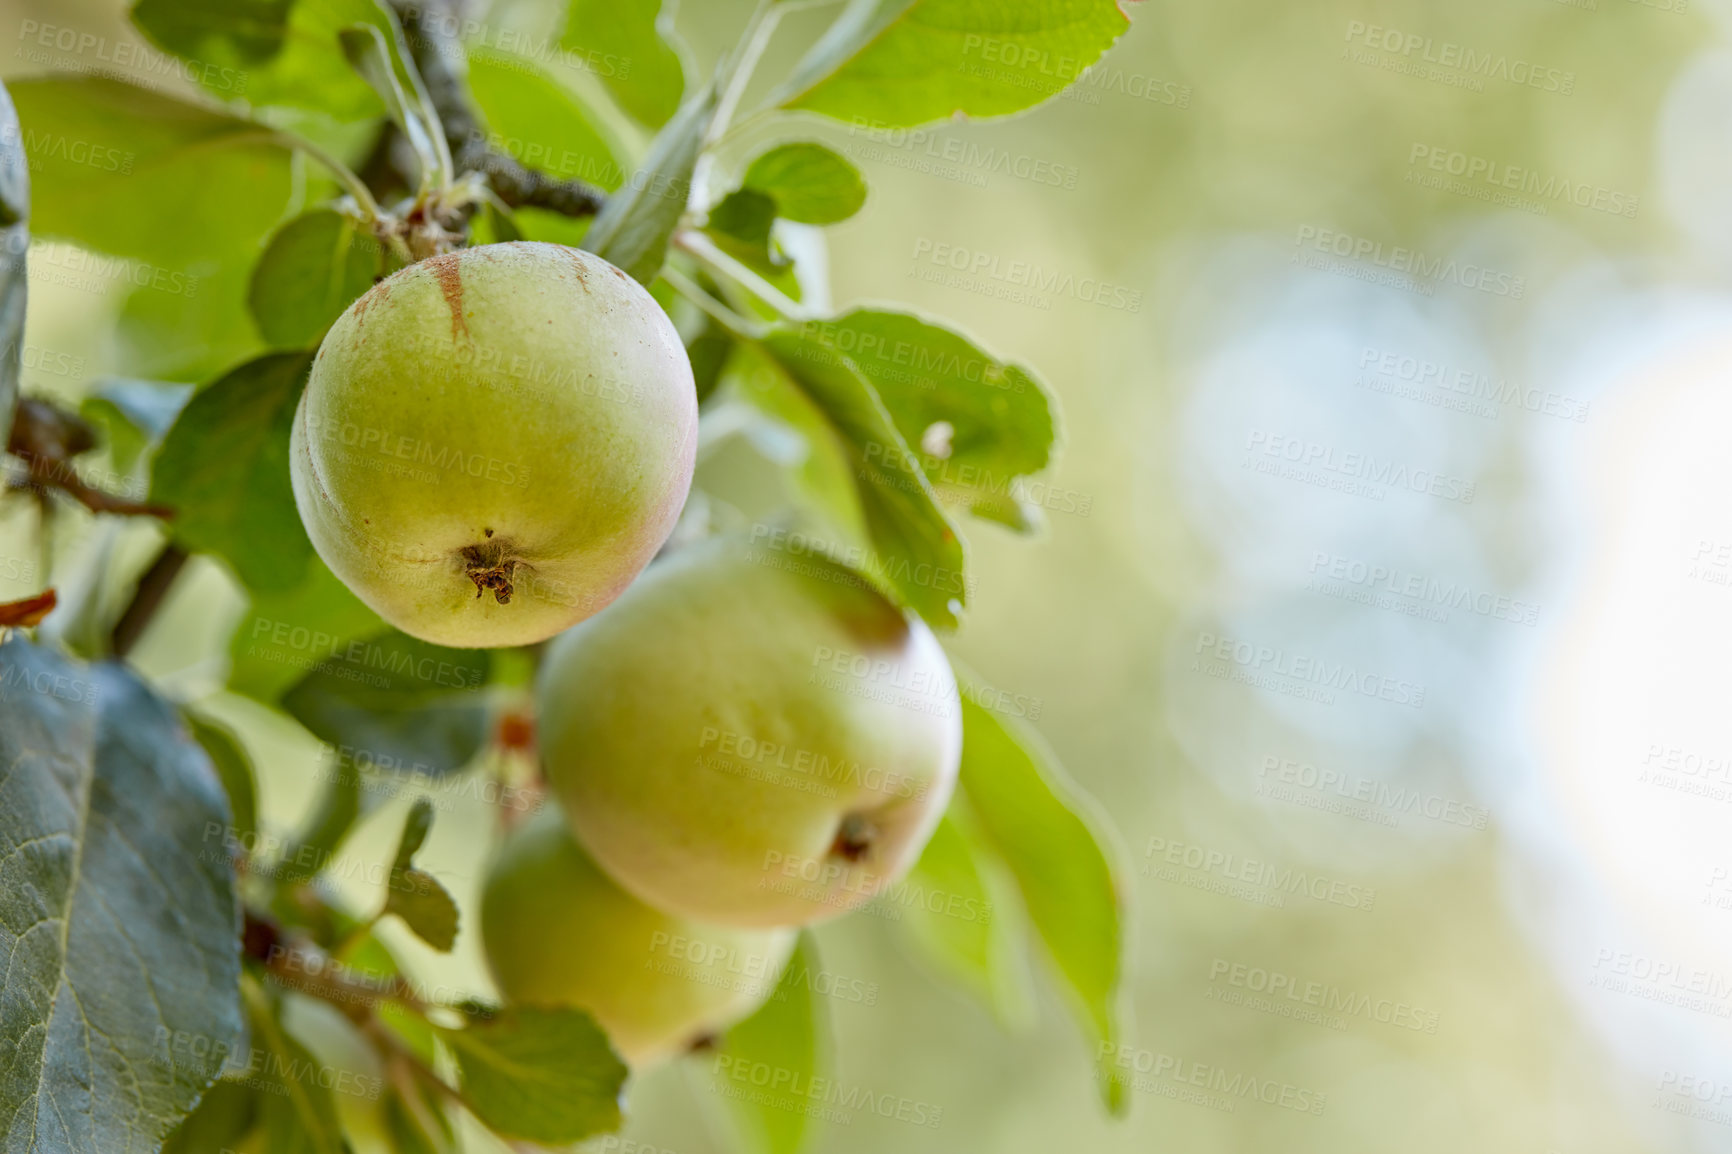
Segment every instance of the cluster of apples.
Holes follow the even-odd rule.
[[[384,280],[343,313],[321,345],[293,426],[291,476],[300,513],[318,554],[355,594],[403,632],[441,644],[474,647],[529,645],[560,634],[546,649],[537,688],[539,744],[552,804],[507,835],[489,867],[480,906],[484,949],[502,995],[521,1004],[577,1006],[591,1011],[634,1067],[678,1053],[746,1016],[771,993],[800,927],[842,914],[872,899],[911,868],[947,805],[957,774],[962,737],[955,679],[934,635],[844,568],[817,557],[767,553],[729,536],[682,547],[644,571],[667,540],[691,486],[698,412],[689,361],[666,313],[638,283],[602,259],[561,245],[510,242],[429,258]]]

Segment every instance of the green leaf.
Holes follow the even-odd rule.
[[[978,705],[965,693],[962,700],[964,730],[960,785],[984,835],[1013,873],[1031,922],[1043,942],[1095,1054],[1121,1037],[1124,891],[1116,856],[1104,834],[1105,824],[1088,798],[1069,780],[1039,736],[1013,719],[1000,717]],[[1116,1114],[1126,1109],[1123,1083],[1101,1065],[1101,1087],[1109,1107]],[[958,675],[973,683],[975,679],[959,666]]]
[[[191,550],[219,553],[248,588],[270,592],[290,590],[306,578],[313,552],[295,506],[289,478],[289,436],[296,406],[313,358],[311,352],[269,354],[242,365],[194,394],[168,434],[154,464],[150,499],[177,510],[169,525],[172,536]]]
[[[0,447],[8,443],[15,404],[18,396],[27,292],[27,252],[29,245],[28,219],[30,194],[29,173],[18,117],[5,86],[0,84]]]
[[[463,1099],[478,1119],[501,1136],[541,1143],[572,1143],[594,1134],[614,1131],[621,1123],[620,1097],[628,1069],[612,1050],[602,1029],[582,1010],[509,1007],[484,1020],[472,1019],[465,1029],[438,1028],[439,1037],[455,1057],[460,1074]]]
[[[409,142],[420,162],[424,182],[450,172],[450,161],[442,127],[418,74],[414,70],[399,29],[394,21],[385,29],[373,21],[342,29],[337,35],[345,57],[385,104],[388,115]]]
[[[777,212],[777,201],[768,194],[750,189],[740,189],[729,194],[709,211],[706,229],[714,235],[733,238],[757,249],[766,249],[770,242],[772,228]],[[767,253],[759,261],[767,264]]]
[[[855,0],[797,68],[779,98],[785,107],[819,113],[844,121],[864,119],[883,127],[909,127],[959,116],[994,117],[1022,111],[1054,96],[1100,58],[1129,25],[1119,0],[1020,0],[1013,4],[990,0]]]
[[[207,92],[223,100],[242,98],[255,108],[306,110],[340,123],[355,123],[384,115],[380,99],[348,65],[337,39],[339,30],[359,24],[372,24],[387,34],[392,28],[390,17],[372,0],[295,0],[289,7],[280,45],[268,60],[244,61],[236,54],[231,62],[207,39],[196,68],[190,70]],[[163,47],[183,55],[175,46],[157,40]],[[205,0],[211,4],[226,6],[227,0]],[[213,25],[221,36],[222,24]]]
[[[312,733],[333,746],[356,751],[356,759],[437,776],[463,769],[481,748],[487,736],[488,705],[482,690],[491,670],[491,654],[487,650],[450,649],[427,643],[392,629],[366,639],[353,641],[326,657],[282,698],[282,706]]]
[[[284,1027],[277,1006],[273,1006],[263,991],[249,979],[242,983],[249,1009],[253,1045],[261,1054],[262,1123],[266,1139],[265,1154],[349,1154],[333,1093],[319,1079],[320,1064],[313,1054]]]
[[[680,55],[672,43],[672,4],[665,13],[661,0],[570,0],[561,47],[574,55],[573,62],[598,77],[624,112],[648,128],[660,128],[677,111],[684,88],[684,69]]]
[[[863,555],[870,552],[871,542],[845,443],[817,404],[761,345],[738,342],[722,371],[718,396],[723,407],[736,395],[763,420],[743,423],[743,438],[770,464],[805,527],[824,542],[827,553],[852,549]],[[723,489],[715,494],[762,519],[767,512]],[[888,585],[880,573],[872,575],[883,587]]]
[[[575,95],[531,61],[493,49],[475,46],[468,51],[469,87],[486,120],[490,144],[532,168],[563,180],[579,179],[611,192],[624,181],[623,148],[603,122],[587,109]]]
[[[290,203],[290,153],[274,133],[261,125],[120,81],[98,76],[57,76],[16,82],[11,89],[22,121],[33,184],[33,224],[37,234],[65,239],[89,249],[150,264],[152,268],[132,274],[168,286],[168,295],[188,293],[185,275],[202,261],[217,261],[253,246],[274,227]]]
[[[865,202],[866,184],[855,165],[823,145],[810,142],[794,142],[766,151],[751,162],[742,181],[743,188],[764,193],[774,199],[778,215],[785,219],[817,225],[835,224],[855,214]]]
[[[331,660],[351,643],[384,630],[384,621],[353,594],[315,554],[306,578],[293,589],[279,592],[254,591],[250,613],[242,619],[229,643],[230,667],[228,689],[268,704],[276,704],[284,693],[310,671]]]
[[[797,1154],[811,1139],[811,1120],[800,1097],[763,1089],[765,1077],[774,1085],[797,1083],[808,1087],[814,1079],[828,1076],[832,1058],[828,1015],[810,977],[821,969],[816,944],[810,931],[803,931],[774,992],[755,1013],[726,1032],[712,1065],[717,1092],[722,1096],[748,1150],[756,1154]]]
[[[993,358],[963,334],[908,313],[862,307],[832,320],[808,322],[804,331],[813,340],[845,356],[869,379],[942,500],[957,500],[974,513],[1025,531],[1037,525],[1038,509],[1025,501],[1021,481],[1048,466],[1057,434],[1053,401],[1043,383],[1025,368]]]
[[[162,1148],[161,1154],[211,1154],[237,1146],[257,1121],[260,1111],[259,1094],[254,1088],[237,1081],[221,1079],[212,1086],[196,1108],[170,1136]]]
[[[385,912],[399,916],[409,928],[436,950],[448,953],[453,947],[458,929],[459,913],[455,902],[441,884],[429,874],[412,866],[412,859],[423,843],[431,825],[434,810],[426,797],[417,798],[406,820],[389,878]]]
[[[386,1132],[390,1136],[395,1154],[452,1154],[456,1149],[456,1135],[439,1093],[417,1080],[406,1094],[393,1085],[387,1092],[384,1104],[384,1120]]]
[[[1006,1025],[1020,1027],[1031,1019],[1033,1004],[1014,883],[1004,876],[1004,867],[980,841],[965,805],[955,799],[904,884],[922,900],[896,903],[900,924],[932,966],[976,996]]]
[[[795,328],[784,326],[765,335],[763,345],[823,415],[832,430],[852,478],[871,552],[866,558],[837,557],[886,583],[900,601],[937,628],[954,628],[967,599],[964,551],[960,537],[938,504],[933,491],[876,393],[851,360]]]
[[[682,107],[653,140],[642,166],[622,188],[612,194],[584,237],[584,248],[609,261],[645,285],[656,279],[665,258],[668,244],[687,206],[695,164],[716,108],[717,94],[712,83]]]
[[[802,290],[792,261],[771,234],[776,215],[776,201],[767,194],[749,189],[738,189],[728,194],[709,211],[704,231],[726,254],[742,262],[791,299],[801,300]]]
[[[393,873],[389,883],[385,912],[396,915],[419,937],[435,950],[448,953],[453,949],[459,929],[459,912],[455,901],[441,883],[432,875],[420,869],[410,868]]]
[[[229,809],[205,754],[185,733],[172,709],[118,663],[82,667],[14,635],[0,645],[0,865],[0,951],[9,959],[0,1016],[7,1076],[0,1080],[0,1127],[8,1150],[71,1151],[154,1149],[195,1105],[242,1033],[238,901],[227,853],[203,853],[211,830],[228,826]]]
[[[247,310],[245,299],[249,276],[264,241],[264,235],[248,239],[243,247],[220,259],[201,262],[189,274],[167,274],[146,265],[133,266],[132,277],[150,279],[127,294],[114,335],[114,362],[126,365],[130,375],[163,380],[206,381],[265,351]]]
[[[191,734],[209,756],[230,804],[233,829],[240,838],[249,838],[256,830],[256,776],[252,762],[234,734],[224,726],[204,719],[190,710],[182,710],[182,716]]]
[[[698,402],[702,404],[715,389],[735,343],[733,336],[711,321],[687,343],[686,350],[692,369]]]
[[[132,21],[162,50],[186,59],[215,64],[255,65],[269,60],[283,49],[289,13],[296,0],[138,0],[131,10]]]
[[[433,811],[431,803],[426,797],[420,797],[415,800],[405,821],[393,863],[393,871],[410,868],[414,856],[424,844],[433,820]]]
[[[293,885],[312,878],[330,864],[340,846],[352,831],[362,812],[361,780],[359,772],[352,766],[344,766],[329,774],[312,811],[304,820],[294,839],[284,848],[279,858],[268,866],[269,876],[282,885]]]
[[[318,209],[290,220],[274,236],[252,272],[247,304],[261,335],[275,348],[315,348],[329,327],[353,301],[370,289],[376,280],[392,271],[383,245],[352,218],[330,209]]]
[[[165,382],[108,377],[88,394],[80,404],[80,414],[104,428],[104,439],[115,467],[123,472],[130,470],[140,457],[158,444],[177,418],[194,391],[192,386]]]

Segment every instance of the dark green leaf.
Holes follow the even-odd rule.
[[[642,167],[621,189],[613,193],[585,236],[584,247],[616,265],[645,285],[656,279],[665,258],[668,243],[686,209],[694,167],[716,108],[716,92],[713,83],[687,102],[653,140]]]
[[[314,348],[337,317],[379,278],[391,271],[383,246],[354,219],[330,209],[318,209],[293,219],[275,234],[253,271],[247,302],[258,329],[268,343],[279,348]]]
[[[490,670],[490,654],[486,650],[447,649],[390,630],[364,640],[353,641],[325,658],[282,698],[283,707],[314,735],[336,747],[355,751],[355,760],[438,776],[463,769],[480,749],[487,735],[487,702],[482,689]]]
[[[1034,526],[1037,512],[1024,501],[1021,481],[1049,465],[1056,436],[1054,405],[1044,385],[1026,369],[997,360],[959,333],[908,313],[863,307],[832,320],[808,322],[807,336],[848,358],[874,386],[902,436],[942,499],[961,500],[972,512],[1023,530]]]
[[[264,63],[283,49],[289,13],[296,0],[138,0],[131,12],[132,20],[157,46],[174,55],[211,64],[233,62],[242,65]]]
[[[815,942],[810,932],[804,930],[774,992],[754,1014],[727,1031],[713,1065],[717,1090],[726,1102],[747,1148],[755,1154],[797,1154],[811,1137],[811,1120],[800,1097],[762,1089],[766,1078],[774,1085],[811,1085],[814,1079],[828,1077],[831,1060],[831,1041],[827,1009],[815,992],[812,977],[821,968]]]
[[[394,872],[389,883],[385,912],[396,915],[419,937],[435,950],[448,953],[453,949],[459,929],[459,911],[455,901],[441,883],[432,875],[423,870],[412,868]]]
[[[742,181],[742,188],[764,193],[775,200],[776,214],[787,220],[818,225],[832,224],[847,219],[863,206],[867,189],[861,174],[849,161],[823,145],[810,142],[796,142],[772,148],[752,161]]]
[[[427,836],[433,817],[432,805],[424,796],[417,799],[406,820],[389,878],[385,912],[399,916],[409,928],[436,950],[450,952],[457,936],[459,915],[456,903],[442,885],[429,874],[413,867],[412,860]]]
[[[864,119],[886,127],[909,127],[959,116],[990,117],[1019,112],[1056,95],[1105,52],[1129,25],[1119,0],[1021,0],[1013,5],[991,0],[855,0],[802,62],[779,96],[786,107],[820,113],[845,121]]]
[[[464,1029],[438,1028],[439,1037],[455,1056],[461,1076],[463,1099],[479,1120],[502,1136],[542,1143],[573,1143],[591,1135],[616,1130],[621,1123],[620,1096],[628,1071],[590,1015],[580,1010],[510,1007],[486,1019],[472,1019]]]
[[[310,671],[333,659],[352,642],[374,635],[385,628],[384,621],[353,594],[315,555],[310,563],[308,575],[296,588],[281,592],[254,592],[250,613],[242,619],[230,641],[230,690],[274,705],[286,691]]]
[[[472,93],[486,120],[490,146],[508,153],[530,167],[560,179],[578,179],[612,192],[624,181],[623,149],[601,119],[586,109],[576,95],[530,61],[488,48],[472,48],[469,53],[469,81]]]
[[[252,762],[236,737],[225,727],[205,719],[187,709],[182,715],[191,734],[208,754],[229,800],[234,830],[239,838],[249,838],[256,830],[256,777]]]
[[[311,813],[307,816],[295,837],[285,848],[278,860],[267,867],[272,878],[283,885],[290,885],[310,879],[329,865],[343,842],[352,831],[362,812],[361,781],[360,772],[351,765],[344,765],[329,775]]]
[[[771,235],[776,213],[776,203],[769,195],[741,188],[729,194],[709,212],[705,232],[729,255],[742,262],[794,299],[800,299],[800,289],[791,261],[782,255]]]
[[[235,1147],[252,1128],[260,1113],[259,1094],[255,1089],[239,1082],[223,1079],[216,1082],[207,1092],[197,1107],[171,1135],[162,1148],[161,1154],[211,1154]]]
[[[393,870],[407,869],[412,865],[414,856],[424,844],[433,822],[433,809],[430,801],[423,796],[415,800],[405,821],[393,863]]]
[[[0,447],[7,443],[18,393],[27,291],[28,214],[30,193],[28,168],[18,118],[7,90],[0,84]]]
[[[872,549],[865,572],[878,574],[903,602],[936,627],[953,628],[968,597],[963,542],[938,504],[932,488],[871,385],[848,358],[795,328],[785,327],[767,334],[762,344],[821,412],[835,433],[858,494],[860,510]]]
[[[151,267],[130,273],[134,283],[152,283],[165,295],[192,296],[198,284],[186,278],[201,261],[220,260],[257,244],[281,218],[291,198],[290,153],[271,130],[248,121],[117,80],[96,76],[59,76],[19,81],[11,87],[25,131],[33,187],[33,226],[39,235],[66,239],[98,252],[148,263]]]
[[[1124,894],[1115,855],[1104,833],[1105,825],[1086,796],[1066,777],[1039,736],[1013,719],[996,716],[963,694],[964,741],[960,785],[984,835],[1013,873],[1030,918],[1063,982],[1070,1003],[1095,1053],[1121,1036]],[[1103,1066],[1101,1086],[1110,1109],[1117,1113],[1125,1108],[1124,1085]],[[960,667],[958,675],[973,681]]]
[[[715,389],[734,343],[732,336],[718,326],[710,324],[687,344],[686,349],[692,368],[698,401],[703,403]]]
[[[678,110],[684,86],[684,71],[680,56],[672,44],[671,11],[663,13],[661,0],[570,0],[561,46],[572,54],[572,63],[598,77],[626,113],[648,128],[659,128]]]
[[[337,122],[352,123],[379,117],[385,112],[381,101],[347,63],[337,39],[339,30],[359,24],[372,24],[388,34],[392,18],[373,0],[294,0],[288,11],[281,44],[268,61],[235,61],[236,67],[225,66],[223,56],[200,57],[201,67],[192,70],[204,88],[221,100],[243,98],[254,107],[310,111]],[[227,0],[206,0],[219,6]]]
[[[155,1148],[192,1108],[217,1074],[241,1034],[239,912],[230,860],[219,836],[231,823],[222,789],[203,751],[185,733],[172,709],[119,664],[80,667],[13,634],[0,649],[0,868],[0,950],[7,958],[6,997],[0,1001],[0,1037],[7,1039],[6,1077],[0,1080],[0,1128],[11,1151],[98,1151]]]
[[[451,1154],[455,1149],[456,1136],[440,1095],[417,1081],[406,1093],[393,1086],[386,1094],[384,1106],[385,1128],[392,1142],[395,1154]]]
[[[261,1114],[266,1141],[265,1154],[347,1154],[349,1148],[344,1139],[334,1096],[318,1076],[321,1068],[316,1058],[283,1025],[276,1006],[271,1005],[265,994],[249,980],[243,987],[247,994],[253,1045],[260,1053],[260,1079],[264,1082]]]
[[[768,245],[777,210],[777,202],[769,194],[749,189],[741,189],[729,194],[710,211],[707,227],[711,232],[734,238],[749,245],[762,248]]]
[[[312,359],[311,352],[270,354],[244,364],[195,394],[167,435],[153,468],[151,499],[177,511],[169,526],[174,537],[190,549],[221,554],[248,588],[270,592],[289,590],[305,580],[313,552],[296,509],[289,478],[289,436],[297,403]]]

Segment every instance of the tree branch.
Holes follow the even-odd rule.
[[[576,218],[595,215],[606,201],[603,191],[579,179],[562,180],[524,165],[509,154],[490,145],[485,127],[468,100],[463,47],[451,31],[449,0],[389,0],[402,22],[411,53],[445,131],[446,141],[459,172],[472,171],[481,173],[500,200],[510,207],[536,207]]]
[[[65,493],[93,512],[170,518],[174,512],[166,507],[128,499],[87,484],[78,473],[72,459],[97,447],[96,431],[80,416],[42,398],[20,397],[16,405],[12,429],[6,450],[27,466],[24,478],[8,480],[8,487],[31,491],[44,496],[51,488]]]
[[[111,648],[115,658],[124,658],[139,640],[165,599],[190,555],[172,542],[165,546],[139,580],[132,599],[112,630]]]

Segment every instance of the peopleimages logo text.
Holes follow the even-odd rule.
[[[1430,256],[1421,251],[1399,246],[1386,246],[1380,241],[1313,225],[1300,225],[1295,238],[1295,246],[1300,249],[1308,248],[1340,258],[1360,261],[1423,281],[1454,284],[1464,288],[1513,299],[1523,299],[1526,278],[1472,263]]]
[[[979,279],[1028,290],[1044,296],[1069,297],[1086,304],[1133,313],[1141,308],[1143,292],[1089,276],[1078,277],[1019,259],[1005,260],[996,254],[922,237],[916,239],[913,254],[916,264],[922,261]]]

